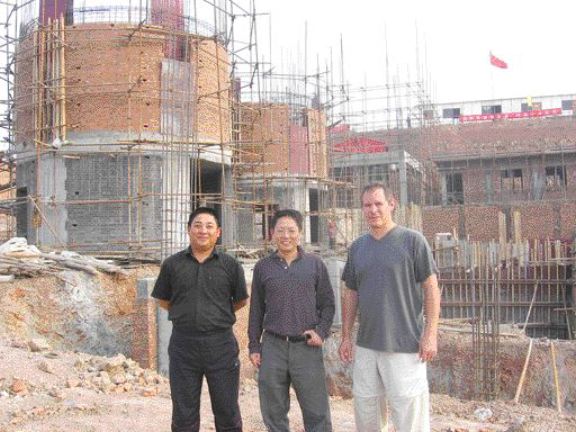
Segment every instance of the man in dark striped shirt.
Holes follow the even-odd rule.
[[[326,267],[320,258],[312,254],[305,253],[299,245],[303,218],[297,210],[280,210],[272,218],[272,237],[277,246],[277,250],[256,264],[253,277],[249,321],[249,342],[250,360],[259,370],[259,391],[262,416],[268,431],[279,432],[290,432],[287,414],[290,406],[289,388],[292,383],[301,407],[306,432],[327,432],[332,431],[323,360],[322,346],[325,339],[329,336],[335,310],[334,296]]]

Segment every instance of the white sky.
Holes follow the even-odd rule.
[[[568,0],[343,0],[255,0],[257,12],[271,14],[258,17],[258,25],[260,54],[268,60],[271,53],[275,72],[304,73],[305,22],[308,28],[307,48],[308,72],[315,72],[318,58],[322,71],[329,62],[332,54],[335,83],[340,83],[340,35],[343,39],[345,81],[354,87],[386,85],[385,38],[387,34],[390,79],[398,75],[397,82],[415,81],[417,77],[416,57],[419,51],[420,70],[433,101],[437,103],[483,99],[536,96],[576,92],[576,54],[573,48],[576,44],[576,2]],[[77,0],[77,7],[95,4],[128,4],[130,0]],[[510,69],[502,70],[489,65],[489,51],[508,63]],[[3,84],[0,89],[0,98],[6,98]],[[272,51],[267,47],[271,29]],[[4,15],[5,8],[0,6],[0,15]]]
[[[270,11],[273,47],[273,62],[278,66],[282,63],[287,64],[288,52],[301,52],[299,65],[303,63],[305,21],[308,27],[308,70],[316,65],[316,55],[319,55],[321,64],[330,58],[331,46],[335,60],[339,58],[341,33],[344,41],[344,78],[353,85],[380,85],[386,83],[385,52],[385,34],[387,34],[390,75],[400,74],[400,82],[416,80],[416,53],[419,48],[421,67],[425,64],[431,93],[435,102],[533,96],[576,92],[576,54],[573,48],[576,43],[576,2],[569,0],[459,0],[352,0],[260,0],[255,4],[259,12]],[[502,70],[489,65],[489,51],[508,63],[510,69]],[[339,79],[339,66],[337,62],[334,67]],[[416,43],[416,27],[419,35]]]

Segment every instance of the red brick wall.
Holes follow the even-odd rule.
[[[70,27],[66,28],[66,42],[68,47],[65,52],[66,59],[67,107],[67,122],[71,131],[131,131],[137,133],[141,131],[160,132],[160,78],[165,38],[163,34],[155,32],[136,32],[131,39],[130,34],[134,33],[134,28],[100,24],[91,24]]]
[[[560,204],[540,202],[534,203],[527,203],[514,208],[520,213],[522,239],[549,238],[558,238],[560,234],[560,230],[558,228]]]
[[[422,214],[423,233],[429,241],[433,240],[436,233],[452,233],[454,230],[459,231],[459,208],[454,206],[452,207],[427,207],[423,209]]]
[[[65,44],[66,125],[69,131],[87,131],[154,132],[160,132],[161,114],[161,71],[167,34],[160,29],[152,27],[136,28],[132,26],[111,24],[85,24],[65,27]],[[231,142],[229,62],[227,51],[215,41],[192,36],[188,37],[193,84],[192,91],[197,97],[196,111],[191,113],[191,124],[196,125],[201,138],[213,142]],[[34,33],[19,43],[16,80],[17,110],[16,128],[19,141],[33,137],[34,118],[33,91],[38,86],[33,77]]]
[[[500,208],[492,206],[464,206],[464,234],[473,240],[486,241],[493,239],[499,239],[499,213],[501,212]]]
[[[520,233],[522,240],[531,239],[545,239],[543,238],[570,240],[576,233],[576,203],[565,201],[539,202],[531,202],[519,203],[512,206],[463,206],[441,207],[426,207],[422,210],[423,230],[425,236],[431,241],[436,233],[451,232],[455,229],[460,237],[467,236],[471,240],[482,241],[499,240],[499,213],[509,215],[507,226],[507,237],[512,239],[512,215],[517,212],[520,218]]]
[[[139,363],[142,368],[157,369],[158,350],[157,331],[157,306],[155,300],[149,297],[136,299],[135,308],[133,316],[133,325],[132,358]]]
[[[240,125],[242,142],[241,149],[245,152],[240,158],[245,162],[254,163],[260,161],[265,163],[259,168],[268,173],[289,173],[305,174],[325,178],[327,173],[326,120],[324,113],[311,109],[306,109],[303,115],[307,118],[308,126],[292,123],[290,119],[291,108],[286,104],[242,104]]]

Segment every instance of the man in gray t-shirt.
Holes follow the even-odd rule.
[[[391,216],[397,201],[384,185],[376,184],[366,187],[362,194],[362,210],[371,231],[357,239],[350,248],[342,279],[346,285],[342,307],[343,322],[340,352],[341,359],[348,364],[354,357],[353,390],[355,401],[356,426],[358,431],[380,430],[387,425],[387,408],[391,411],[392,420],[397,431],[429,431],[429,398],[425,362],[433,359],[437,352],[437,330],[440,306],[440,296],[436,275],[437,271],[429,245],[420,233],[395,224]],[[359,308],[359,328],[354,355],[351,339],[352,327]],[[426,311],[426,323],[422,312]]]

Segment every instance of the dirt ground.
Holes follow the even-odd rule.
[[[119,278],[103,274],[92,280],[74,272],[20,280],[0,285],[0,432],[113,432],[118,431],[161,432],[170,430],[171,403],[168,381],[154,371],[141,369],[136,363],[120,354],[129,352],[129,346],[136,281],[140,277],[156,275],[159,267],[152,265],[131,270],[128,278]],[[432,431],[454,432],[493,431],[554,431],[561,432],[576,431],[576,416],[558,414],[555,410],[501,401],[494,402],[466,401],[444,395],[432,395]],[[238,322],[235,329],[242,347],[242,379],[240,402],[246,432],[266,431],[260,417],[258,392],[246,351],[246,326],[248,307],[238,313]],[[355,431],[352,400],[333,396],[330,406],[335,432],[350,432]],[[202,400],[202,431],[214,430],[208,392],[205,388]],[[291,431],[304,431],[296,398],[292,397],[290,415]],[[86,354],[87,352],[109,356],[105,357]]]
[[[168,382],[154,372],[140,369],[134,362],[122,356],[107,358],[75,352],[56,351],[39,340],[10,339],[3,337],[0,342],[0,432],[108,432],[132,430],[142,432],[169,432],[171,405]],[[500,401],[487,403],[460,400],[443,395],[432,395],[432,419],[433,431],[550,431],[567,432],[576,430],[576,417],[562,415],[553,410]],[[252,379],[244,379],[241,386],[240,402],[246,432],[265,431],[260,417],[257,386]],[[335,431],[354,432],[353,405],[350,399],[331,398],[331,407]],[[205,388],[202,403],[202,431],[214,430],[208,394]],[[291,431],[303,431],[299,409],[293,396],[290,414]]]

